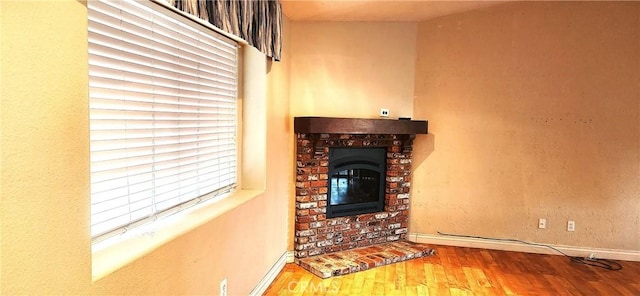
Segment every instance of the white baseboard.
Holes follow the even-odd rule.
[[[250,292],[249,296],[258,296],[263,295],[266,290],[269,286],[275,279],[280,272],[281,272],[284,267],[286,263],[290,263],[293,262],[293,257],[294,253],[291,251],[285,251],[281,256],[274,264],[254,289]]]
[[[409,233],[407,239],[414,242],[438,245],[444,245],[462,247],[478,248],[520,252],[561,255],[559,253],[546,247],[529,245],[515,242],[510,242],[496,241],[473,238],[469,238],[455,237],[440,235]],[[597,258],[614,260],[633,261],[640,262],[640,251],[592,248],[556,245],[548,245],[565,253],[570,256],[587,257],[593,254]]]
[[[294,251],[287,251],[286,254],[286,263],[294,263],[295,259],[294,255],[295,255]]]

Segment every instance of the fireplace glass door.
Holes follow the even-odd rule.
[[[331,179],[331,204],[336,205],[367,202],[377,201],[379,194],[380,173],[369,169],[349,169],[335,173]]]
[[[384,189],[386,169],[386,148],[344,148],[330,148],[329,159],[329,173],[330,177],[327,216],[328,218],[383,211],[384,206]]]

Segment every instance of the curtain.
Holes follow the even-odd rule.
[[[171,5],[178,9],[207,21],[218,28],[241,38],[251,45],[275,60],[279,61],[281,56],[282,40],[281,36],[282,28],[282,12],[279,0],[170,0]]]

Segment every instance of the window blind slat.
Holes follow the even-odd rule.
[[[87,1],[89,26],[89,64],[91,191],[92,239],[96,242],[192,205],[205,198],[228,192],[235,187],[237,171],[237,147],[236,143],[237,119],[237,45],[200,25],[151,2],[129,0],[115,1]]]

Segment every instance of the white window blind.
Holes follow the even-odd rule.
[[[89,21],[89,69],[91,180],[91,232],[94,243],[124,232],[129,228],[155,220],[160,216],[174,213],[205,199],[231,191],[235,187],[237,172],[236,132],[237,128],[237,44],[205,27],[150,1],[97,1],[87,1]]]

